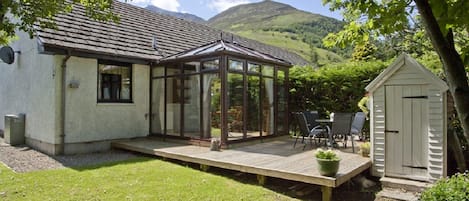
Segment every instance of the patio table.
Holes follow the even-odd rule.
[[[332,126],[333,120],[334,119],[316,119],[315,121],[327,129],[328,139],[328,141],[327,146],[328,146],[332,147],[334,143],[333,138],[331,131],[330,125],[331,126]]]

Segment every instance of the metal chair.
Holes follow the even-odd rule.
[[[326,129],[324,129],[320,126],[319,125],[312,128],[309,127],[308,124],[307,120],[303,112],[296,112],[295,114],[294,112],[295,120],[296,118],[300,130],[300,135],[298,135],[297,134],[293,148],[295,148],[296,145],[299,137],[300,137],[301,134],[302,140],[303,143],[304,141],[305,136],[306,137],[310,138],[310,143],[312,147],[312,140],[319,134],[323,132],[326,132]],[[306,143],[303,148],[304,150],[306,146]]]
[[[303,113],[306,119],[308,125],[308,129],[313,132],[314,130],[315,138],[319,140],[319,143],[321,143],[321,138],[327,138],[328,136],[328,130],[330,130],[327,125],[322,125],[316,121],[319,117],[318,111],[304,111]]]
[[[352,124],[351,130],[351,134],[352,140],[354,135],[360,136],[359,137],[360,139],[364,138],[363,135],[362,131],[366,120],[366,116],[365,113],[361,112],[356,112]],[[353,144],[353,141],[352,142]]]
[[[353,113],[335,113],[333,119],[331,131],[331,135],[335,138],[342,138],[344,147],[345,149],[347,146],[347,139],[351,134],[351,128],[353,117]],[[352,138],[352,148],[354,152],[354,147],[353,140]]]

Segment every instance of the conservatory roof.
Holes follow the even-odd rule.
[[[279,64],[285,66],[289,66],[293,65],[289,62],[280,58],[275,57],[269,54],[263,53],[247,47],[245,47],[235,42],[230,42],[223,40],[218,40],[213,42],[185,51],[169,56],[161,60],[164,62],[194,58],[198,58],[206,56],[215,55],[223,53],[240,57],[246,57],[253,60],[259,60],[264,62],[271,63]]]

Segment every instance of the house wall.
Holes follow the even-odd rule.
[[[25,131],[26,141],[33,140],[38,143],[54,144],[58,140],[56,137],[58,126],[55,120],[58,113],[56,101],[57,91],[55,85],[60,79],[57,75],[57,71],[60,67],[60,60],[56,57],[49,55],[39,54],[37,40],[35,39],[30,39],[28,35],[24,33],[18,32],[19,40],[10,44],[15,51],[22,51],[15,54],[15,62],[9,65],[0,61],[0,129],[4,130],[4,115],[11,114],[26,113]],[[52,150],[44,150],[47,152]]]
[[[79,82],[79,88],[71,88],[67,86],[66,106],[65,149],[65,153],[76,153],[98,151],[109,149],[111,140],[147,136],[149,132],[149,78],[150,69],[149,66],[133,64],[132,69],[132,95],[133,103],[97,103],[97,83],[98,63],[97,59],[91,59],[76,57],[71,57],[67,64],[67,84],[72,81]]]
[[[379,87],[373,93],[371,99],[371,124],[370,129],[371,133],[372,147],[371,157],[373,162],[372,169],[372,175],[380,177],[385,176],[385,151],[386,147],[385,138],[386,113],[385,108],[385,85],[403,85],[424,84],[428,85],[428,126],[428,179],[432,181],[444,176],[446,171],[445,167],[446,149],[446,114],[444,110],[445,98],[445,92],[441,92],[436,85],[432,84],[429,80],[424,78],[423,74],[414,68],[404,63],[399,64],[404,65]]]

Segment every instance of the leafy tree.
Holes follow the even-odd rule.
[[[331,9],[336,10],[338,9],[343,10],[345,19],[347,23],[342,31],[336,34],[328,35],[325,41],[325,45],[342,45],[349,44],[354,41],[361,43],[368,40],[372,37],[377,37],[389,35],[400,32],[405,31],[409,24],[409,19],[416,15],[415,9],[417,9],[426,31],[426,35],[430,40],[433,47],[439,56],[446,76],[450,91],[454,99],[456,110],[461,121],[465,138],[469,140],[469,104],[466,103],[469,98],[469,87],[467,73],[464,65],[469,63],[469,43],[461,43],[457,47],[454,35],[465,34],[467,36],[469,25],[467,18],[469,15],[469,1],[465,0],[392,0],[374,1],[338,0],[323,0],[323,3],[330,5]],[[459,168],[461,170],[467,168],[461,162]]]
[[[28,32],[31,38],[34,34],[35,30],[35,26],[51,28],[54,28],[56,25],[54,20],[54,16],[60,13],[71,12],[74,6],[81,4],[84,8],[88,16],[94,19],[102,21],[107,21],[111,20],[115,22],[118,21],[118,16],[114,15],[111,11],[112,0],[70,0],[72,1],[64,0],[0,0],[0,45],[7,45],[16,35],[16,30]],[[16,18],[18,19],[13,19],[12,17]]]
[[[377,51],[377,47],[373,44],[369,42],[367,42],[363,44],[357,44],[352,55],[352,59],[356,61],[366,61],[374,59],[376,59],[375,55]]]

